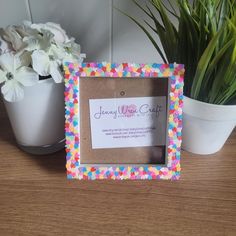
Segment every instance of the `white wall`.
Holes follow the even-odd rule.
[[[149,41],[144,33],[129,19],[112,7],[115,6],[125,11],[141,20],[146,16],[129,0],[0,0],[0,27],[5,27],[6,25],[19,23],[25,19],[31,20],[36,23],[51,21],[58,23],[67,31],[69,35],[73,36],[81,46],[83,52],[87,54],[87,61],[105,61],[122,62],[126,61],[133,62],[162,62],[155,49]]]

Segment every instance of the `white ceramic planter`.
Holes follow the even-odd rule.
[[[223,146],[229,136],[236,125],[236,105],[218,105],[210,104],[191,99],[187,97],[184,97],[183,120],[183,139],[182,148],[187,151],[198,154],[211,154],[216,152],[220,150]]]
[[[39,83],[30,87],[24,87],[24,99],[18,102],[11,103],[4,100],[4,102],[17,142],[21,148],[27,152],[35,154],[46,154],[54,152],[64,147],[64,101],[64,83],[56,84],[52,79],[40,80]]]

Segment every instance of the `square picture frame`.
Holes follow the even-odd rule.
[[[67,179],[87,179],[91,180],[100,179],[107,179],[120,180],[129,179],[133,180],[142,179],[166,179],[177,180],[180,176],[180,156],[182,137],[182,118],[183,96],[184,74],[184,66],[181,64],[160,64],[154,63],[150,64],[128,63],[109,63],[105,62],[97,63],[73,63],[67,62],[64,65],[65,79],[65,117],[66,153],[67,151],[66,159]],[[80,113],[87,109],[81,109],[82,105],[80,99],[80,81],[87,78],[93,79],[100,78],[115,78],[153,78],[156,80],[165,78],[169,80],[167,99],[167,120],[166,133],[167,137],[166,146],[166,156],[165,165],[161,164],[147,163],[143,164],[127,163],[99,163],[81,163],[82,158],[81,153],[82,137],[80,137],[81,126]]]

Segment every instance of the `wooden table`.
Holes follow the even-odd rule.
[[[5,112],[0,103],[0,158],[1,162],[0,171],[0,236],[29,235],[77,235],[110,235],[146,235],[150,236],[195,235],[213,236],[236,235],[236,132],[234,132],[222,150],[218,154],[207,156],[201,156],[193,155],[183,151],[181,163],[182,167],[181,181],[168,181],[70,181],[66,180],[65,163],[65,152],[63,151],[47,156],[35,156],[24,153],[16,147],[13,135]]]

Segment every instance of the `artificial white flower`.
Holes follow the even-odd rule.
[[[54,40],[59,43],[64,43],[68,41],[69,39],[65,31],[65,30],[62,29],[60,25],[52,22],[48,22],[44,24],[32,24],[31,27],[32,29],[36,29],[40,32],[42,32],[42,30],[47,30],[51,32],[54,36]]]
[[[57,55],[51,50],[50,50],[47,52],[46,52],[42,50],[35,50],[32,54],[32,64],[33,68],[38,74],[42,76],[46,76],[51,75],[51,76],[57,84],[58,83],[62,82],[64,78],[60,67],[61,67],[61,62],[59,58],[57,58]]]
[[[53,37],[54,37],[52,33],[48,31],[44,30],[41,31],[44,33],[35,35],[25,37],[23,40],[27,45],[24,50],[30,51],[39,50],[43,50],[48,51],[51,46],[53,42],[52,41]]]
[[[26,46],[24,42],[23,43],[23,38],[21,36],[17,31],[15,27],[16,26],[9,26],[2,30],[1,36],[5,41],[10,43],[11,44],[11,48],[16,52],[21,50]]]
[[[60,45],[65,49],[65,54],[63,60],[63,62],[70,61],[70,62],[74,62],[76,61],[78,63],[82,62],[83,60],[86,56],[85,54],[81,54],[80,51],[80,45],[74,42],[74,38],[72,38],[66,43]]]
[[[74,38],[68,38],[66,32],[62,29],[60,25],[50,22],[43,24],[33,24],[30,22],[24,22],[23,25],[9,26],[4,29],[0,29],[0,83],[4,83],[1,89],[3,95],[7,101],[17,101],[23,98],[24,94],[23,87],[34,85],[39,80],[39,76],[51,76],[57,84],[58,83],[63,82],[64,76],[63,77],[62,66],[63,62],[67,61],[74,62],[82,62],[86,55],[80,53],[80,47],[74,40]]]
[[[15,29],[22,38],[29,36],[34,36],[38,35],[38,30],[34,29],[31,28],[31,24],[33,24],[29,21],[23,21],[23,23],[24,24],[15,26],[14,25]]]
[[[21,57],[12,53],[7,53],[0,56],[0,83],[4,83],[5,84],[1,87],[1,91],[6,101],[13,102],[19,101],[19,100],[23,99],[24,95],[23,85],[24,86],[31,86],[37,83],[38,81],[38,74],[31,68],[27,67],[27,65],[25,64],[27,60],[21,59]]]
[[[28,36],[35,37],[38,33],[38,31],[28,26],[23,24],[24,25],[10,26],[6,27],[5,29],[1,28],[0,29],[0,54],[1,54],[14,51],[15,52],[25,51],[24,50],[27,44],[24,42],[24,38]]]
[[[7,53],[13,50],[9,42],[6,42],[0,35],[0,55],[5,54],[3,53]],[[0,34],[1,36],[1,32]]]

